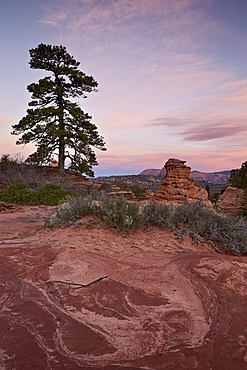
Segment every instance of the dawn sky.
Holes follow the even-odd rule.
[[[24,147],[15,145],[17,137],[10,134],[12,124],[17,122],[25,115],[30,96],[26,89],[27,85],[45,76],[45,72],[29,69],[29,50],[41,43],[66,46],[68,52],[81,63],[79,68],[87,74],[93,75],[99,84],[98,92],[89,94],[87,99],[79,100],[82,109],[93,116],[92,122],[97,125],[99,133],[105,138],[108,150],[104,152],[96,151],[99,165],[94,167],[95,175],[137,174],[147,168],[161,168],[166,160],[171,157],[186,160],[191,169],[209,172],[238,168],[247,160],[247,0],[0,0],[1,8],[0,17],[1,47],[0,70],[1,87],[0,112],[0,153],[20,154],[25,157],[35,151],[32,143]]]

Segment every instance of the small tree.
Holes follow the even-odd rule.
[[[210,195],[210,189],[209,184],[206,184],[205,188],[208,194],[208,198]]]
[[[243,190],[247,191],[247,161],[243,163],[242,162],[241,168],[237,170],[235,169],[231,171],[231,176],[230,181],[232,185],[232,186],[243,189]]]
[[[43,69],[51,73],[51,75],[39,80],[38,83],[33,83],[27,86],[28,91],[32,94],[32,100],[28,105],[32,108],[27,109],[27,115],[21,119],[18,123],[12,126],[14,135],[22,135],[16,142],[17,145],[26,144],[32,142],[36,144],[37,150],[27,158],[27,163],[40,164],[51,162],[55,153],[58,157],[58,168],[63,171],[66,157],[70,159],[70,168],[89,175],[93,176],[92,166],[97,165],[96,156],[91,147],[94,147],[101,150],[106,150],[103,138],[98,134],[96,126],[89,121],[93,118],[83,111],[78,104],[70,100],[79,97],[87,98],[86,94],[96,90],[98,84],[92,76],[87,76],[78,69],[79,63],[69,54],[64,46],[56,46],[41,44],[38,47],[30,50],[30,68],[35,69]]]

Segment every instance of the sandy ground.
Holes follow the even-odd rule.
[[[0,369],[161,369],[242,370],[247,369],[247,302],[246,298],[247,258],[221,254],[216,252],[211,244],[205,243],[199,244],[187,237],[181,240],[173,233],[153,227],[129,233],[117,233],[91,217],[80,219],[76,226],[59,229],[44,228],[44,219],[52,211],[52,207],[21,207],[11,213],[0,213],[0,299],[1,305],[0,328]]]

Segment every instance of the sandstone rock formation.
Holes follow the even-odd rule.
[[[223,209],[225,212],[233,215],[237,215],[241,209],[242,204],[244,196],[244,191],[241,189],[236,188],[229,186],[219,198],[216,204],[219,208]]]
[[[207,370],[245,370],[247,365],[246,290],[247,258],[216,253],[211,244],[199,244],[187,237],[180,241],[171,232],[151,227],[148,232],[140,230],[123,236],[111,230],[98,227],[86,228],[86,219],[82,219],[81,226],[58,229],[46,229],[42,224],[51,207],[22,207],[17,213],[0,214],[0,368],[8,370],[44,369],[97,370],[184,370],[188,369]]]
[[[109,184],[110,191],[107,194],[110,196],[121,196],[126,198],[127,200],[136,201],[137,199],[134,194],[133,191],[129,190],[124,190],[122,189],[118,186],[114,184]]]
[[[211,206],[211,203],[208,199],[208,194],[206,190],[200,187],[198,183],[195,180],[189,179],[191,167],[185,165],[186,161],[184,161],[177,159],[171,158],[165,163],[166,175],[161,181],[160,185],[158,186],[153,199],[156,201],[166,203],[175,203],[179,204],[185,201],[191,202],[201,200],[208,206]]]

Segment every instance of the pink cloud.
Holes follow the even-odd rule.
[[[146,126],[169,127],[174,135],[179,136],[186,141],[194,142],[211,140],[247,134],[247,115],[246,111],[247,89],[247,79],[229,84],[225,84],[210,95],[190,100],[197,104],[188,106],[173,113],[171,111],[169,114],[158,117],[149,121]]]
[[[204,112],[200,114],[196,115],[196,114],[181,118],[169,116],[167,117],[161,117],[150,121],[146,126],[164,126],[173,128],[173,133],[177,136],[181,136],[184,140],[193,142],[204,141],[223,138],[231,136],[236,136],[242,134],[247,134],[247,115],[240,114],[236,114],[231,116],[224,113],[220,114],[211,115]]]
[[[178,0],[174,1],[168,0],[110,0],[106,1],[90,0],[60,0],[57,2],[50,2],[49,7],[44,8],[44,15],[42,21],[47,24],[62,26],[63,31],[66,35],[66,29],[73,31],[76,38],[79,32],[92,36],[92,29],[95,35],[104,31],[116,31],[121,30],[122,33],[129,29],[132,34],[138,34],[144,25],[146,30],[145,35],[154,28],[158,31],[160,36],[161,30],[164,30],[165,42],[175,46],[179,43],[183,45],[191,43],[191,39],[196,38],[206,32],[218,32],[219,22],[214,22],[201,5],[201,0]],[[154,25],[150,28],[146,28],[147,20]],[[204,4],[210,2],[210,0],[204,0]],[[199,41],[203,42],[202,36]],[[60,16],[65,14],[66,17]]]
[[[188,129],[176,134],[178,135],[182,135],[186,141],[194,141],[192,142],[204,141],[222,138],[236,136],[242,134],[247,134],[246,119],[241,121],[235,117],[231,120],[231,119],[227,122],[215,121],[215,123],[212,122],[207,125],[207,123],[204,128],[202,125],[194,126]]]

